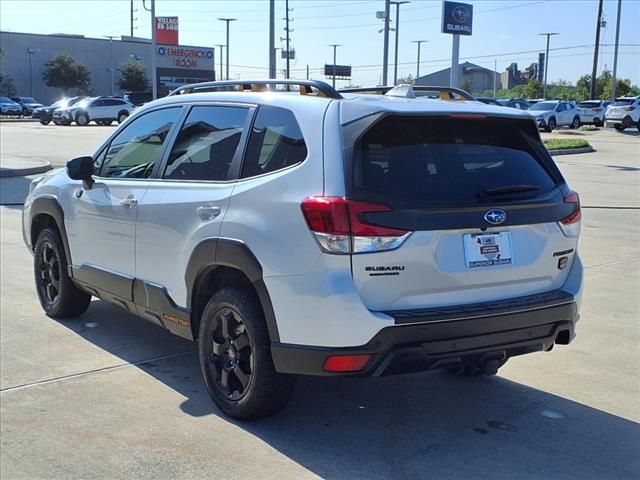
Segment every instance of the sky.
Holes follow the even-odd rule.
[[[473,36],[461,38],[460,59],[490,68],[497,62],[497,70],[501,72],[514,61],[521,69],[537,61],[537,52],[544,52],[546,39],[540,32],[559,32],[551,40],[548,70],[548,81],[566,80],[574,84],[581,75],[592,72],[597,0],[468,0],[474,7]],[[322,70],[324,63],[333,63],[333,50],[328,44],[341,44],[337,51],[337,64],[352,66],[352,84],[371,85],[380,83],[383,58],[383,21],[376,19],[376,11],[384,10],[384,0],[290,0],[291,46],[296,52],[296,60],[291,63],[291,78],[305,78],[308,64],[311,78],[325,79]],[[156,0],[156,16],[179,16],[180,44],[212,47],[226,42],[224,24],[218,17],[238,18],[230,26],[230,78],[262,78],[268,76],[268,0]],[[0,0],[0,30],[46,34],[55,33],[82,34],[89,37],[130,34],[130,0]],[[398,77],[416,74],[417,47],[413,40],[428,40],[421,47],[420,75],[450,67],[452,35],[440,33],[442,2],[438,0],[413,0],[400,7],[398,62]],[[620,34],[620,52],[618,62],[618,78],[630,78],[633,84],[640,84],[640,0],[623,0]],[[613,66],[617,0],[605,0],[603,10],[606,28],[602,29],[598,71]],[[150,37],[151,27],[150,14],[144,9],[142,0],[134,0],[135,36]],[[276,48],[283,47],[285,0],[276,0]],[[389,79],[393,80],[395,32],[390,32]],[[392,5],[391,27],[395,28],[395,9]],[[278,53],[278,69],[285,68]]]

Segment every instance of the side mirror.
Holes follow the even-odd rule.
[[[94,159],[90,156],[81,156],[73,159],[67,162],[67,173],[70,178],[76,180],[82,180],[83,184],[86,189],[91,189],[94,182],[92,176],[94,172]]]

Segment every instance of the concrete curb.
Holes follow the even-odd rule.
[[[28,122],[36,122],[40,121],[38,119],[30,118],[7,117],[5,118],[0,118],[0,123],[10,123],[17,122],[21,123]]]
[[[554,156],[559,155],[563,155],[578,154],[595,152],[596,150],[591,146],[586,147],[570,149],[549,150],[549,153]]]
[[[46,172],[52,169],[51,163],[46,161],[40,161],[40,164],[28,167],[20,168],[8,168],[0,167],[0,178],[4,178],[22,176],[32,175]]]

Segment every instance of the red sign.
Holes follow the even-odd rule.
[[[178,36],[178,17],[156,17],[156,41],[158,44],[175,45],[179,45]]]

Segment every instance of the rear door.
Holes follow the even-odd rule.
[[[389,206],[388,210],[359,213],[360,220],[370,225],[395,229],[395,234],[408,234],[403,243],[395,250],[352,254],[352,269],[356,285],[365,304],[372,310],[390,310],[466,304],[535,294],[560,288],[564,282],[570,265],[558,268],[559,257],[568,257],[569,264],[577,245],[576,231],[563,230],[558,221],[572,214],[577,206],[565,203],[566,186],[559,172],[542,147],[534,122],[527,119],[448,117],[403,117],[390,115],[380,119],[361,136],[355,148],[352,160],[347,159],[348,197],[355,200]]]
[[[243,145],[253,111],[253,106],[234,104],[208,104],[192,106],[165,160],[157,181],[151,182],[144,199],[140,202],[136,238],[136,278],[165,287],[173,300],[180,305],[185,306],[187,295],[184,275],[190,256],[197,244],[204,240],[218,237],[238,173]]]

